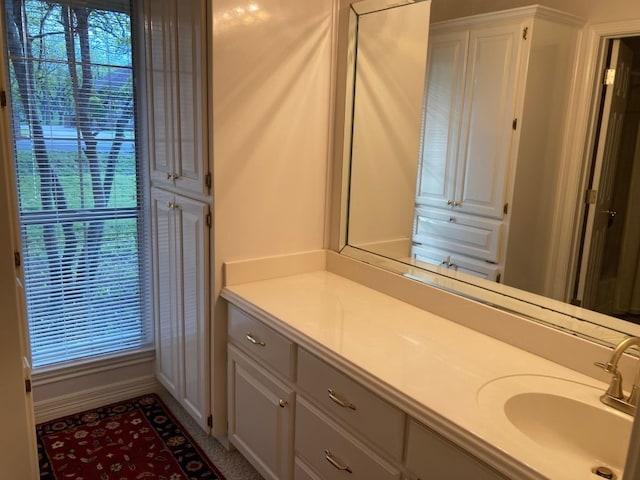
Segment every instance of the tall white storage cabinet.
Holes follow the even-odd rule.
[[[533,263],[549,246],[550,219],[553,207],[564,133],[565,114],[575,61],[578,32],[582,22],[574,17],[551,9],[534,6],[454,20],[432,25],[429,46],[425,101],[424,132],[417,187],[412,254],[416,259],[456,270],[462,265],[475,267],[459,270],[496,281],[508,281],[510,285],[541,293],[544,288],[546,271],[542,262]]]
[[[152,0],[145,3],[147,10],[145,37],[147,44],[147,87],[149,130],[148,137],[151,181],[154,306],[156,329],[156,377],[205,430],[210,429],[210,343],[209,338],[210,300],[210,230],[211,224],[210,171],[206,138],[207,120],[207,2],[203,0]]]

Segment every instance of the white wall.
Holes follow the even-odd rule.
[[[226,327],[225,308],[218,295],[222,285],[222,263],[227,261],[318,249],[324,247],[327,178],[331,109],[333,14],[333,0],[266,0],[253,2],[246,0],[217,0],[213,5],[213,67],[212,124],[214,179],[214,283],[212,295],[216,304],[214,316],[212,347],[214,435],[225,430],[225,360]]]

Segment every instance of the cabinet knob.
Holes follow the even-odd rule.
[[[462,207],[463,203],[461,202],[453,202],[453,206],[456,207]]]
[[[454,218],[456,217],[449,217],[448,221],[451,223],[454,223],[456,219]]]
[[[265,342],[262,341],[256,338],[253,334],[249,332],[249,333],[246,334],[246,339],[251,343],[258,346],[262,346],[262,347],[266,346]]]
[[[452,200],[448,200],[447,203],[447,205],[452,206],[450,205],[454,205],[454,202]]]
[[[279,405],[281,408],[285,408],[288,404],[289,403],[285,400],[281,399],[279,401]]]

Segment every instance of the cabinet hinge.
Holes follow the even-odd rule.
[[[32,391],[32,384],[30,379],[25,379],[25,389],[26,393],[31,393]]]
[[[498,274],[496,278],[496,283],[500,283],[501,281],[501,274]]]
[[[1,91],[0,92],[0,107],[4,108],[5,107],[7,106],[7,99],[6,92],[7,91],[3,90]]]
[[[503,207],[503,212],[505,215],[508,214],[509,206],[508,202],[507,204],[506,202]]]
[[[212,415],[209,415],[207,418],[207,426],[211,428],[213,427],[213,424]]]
[[[515,130],[517,129],[517,126],[518,120],[519,119],[515,118],[512,123],[512,129]]]
[[[206,214],[206,222],[208,227],[210,228],[212,225],[212,216],[210,212]]]
[[[609,68],[605,70],[604,77],[604,85],[613,85],[615,81],[616,70],[613,68]]]
[[[211,173],[207,173],[205,176],[205,183],[209,191],[211,190],[212,184],[212,180]]]
[[[14,254],[14,263],[15,267],[20,267],[21,265],[21,255],[19,251],[15,251]]]
[[[525,40],[527,40],[528,34],[528,27],[524,27],[523,29],[522,38]]]
[[[597,190],[591,189],[590,189],[586,191],[586,195],[585,202],[588,204],[595,204],[597,199]]]

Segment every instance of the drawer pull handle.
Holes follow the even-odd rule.
[[[328,389],[328,394],[330,399],[342,407],[347,408],[349,408],[356,411],[356,407],[353,403],[347,402],[339,398],[332,389]]]
[[[252,333],[247,333],[246,335],[246,339],[251,343],[255,345],[262,346],[262,347],[266,346],[265,342],[255,338]]]
[[[325,449],[324,454],[325,452],[325,459],[332,465],[337,469],[341,471],[345,471],[349,473],[352,473],[351,467],[342,465],[337,461],[333,457],[331,453],[328,449]]]

